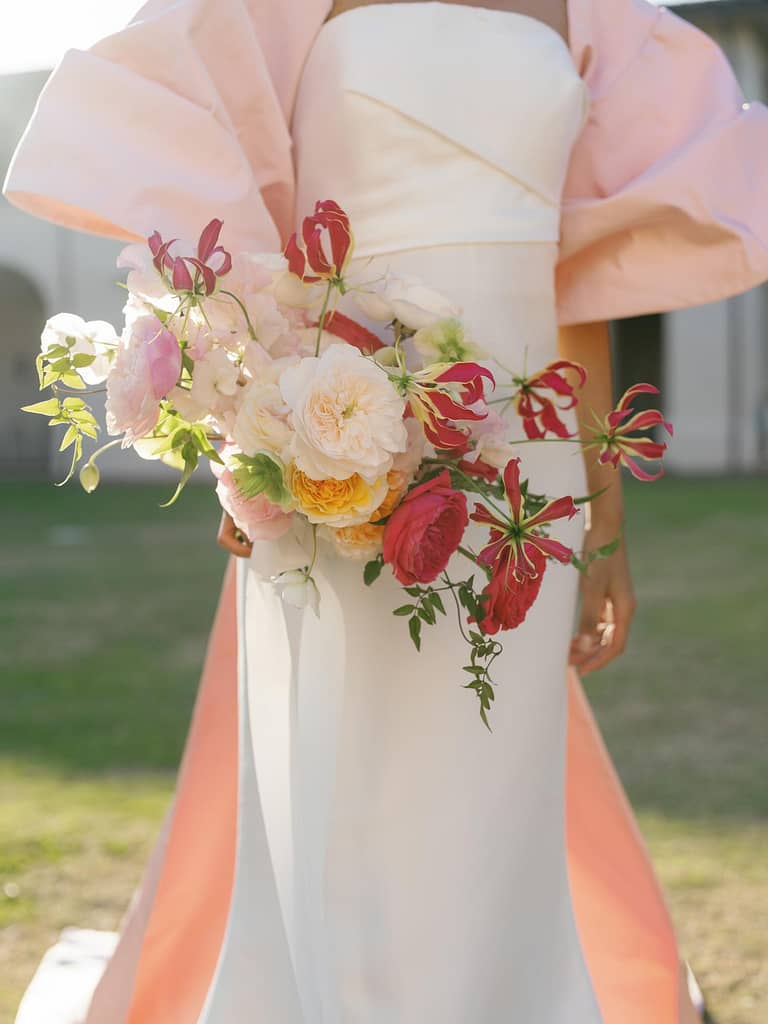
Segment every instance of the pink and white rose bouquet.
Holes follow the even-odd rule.
[[[360,282],[351,268],[355,241],[347,214],[333,201],[319,202],[280,254],[229,253],[220,243],[221,221],[211,220],[194,246],[153,233],[144,245],[127,246],[118,263],[129,270],[125,324],[120,335],[108,324],[59,313],[45,324],[38,364],[40,386],[52,396],[25,409],[66,427],[60,449],[73,449],[69,480],[83,460],[85,443],[97,438],[99,425],[85,398],[106,389],[106,430],[115,439],[90,454],[80,468],[80,483],[90,492],[100,483],[96,459],[108,447],[134,448],[143,458],[161,459],[181,472],[173,503],[202,459],[210,461],[221,505],[249,541],[276,542],[291,530],[312,534],[312,552],[304,565],[287,565],[272,578],[283,599],[323,614],[313,571],[320,541],[341,557],[361,560],[367,586],[387,567],[409,597],[394,613],[405,618],[415,646],[421,646],[422,629],[447,613],[443,599],[450,596],[458,613],[458,626],[469,647],[466,687],[476,693],[485,725],[495,692],[490,670],[502,647],[496,635],[519,626],[538,596],[548,562],[570,563],[584,571],[588,563],[557,538],[557,522],[574,517],[588,497],[534,495],[522,478],[520,451],[525,444],[554,440],[599,448],[600,462],[626,466],[639,479],[656,479],[636,459],[661,459],[666,445],[637,433],[657,426],[673,429],[656,410],[634,413],[630,405],[638,394],[656,391],[649,385],[635,385],[585,439],[573,436],[559,413],[575,406],[587,375],[580,365],[560,360],[531,374],[513,375],[495,364],[464,324],[459,307],[421,281],[387,272],[374,282]],[[380,330],[372,331],[336,306],[345,294]],[[466,538],[471,523],[488,531],[484,546],[475,551]],[[453,566],[462,557],[471,564],[471,575],[456,580]]]

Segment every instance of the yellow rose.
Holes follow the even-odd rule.
[[[386,476],[380,478],[372,484],[367,483],[358,473],[341,480],[330,478],[317,480],[308,476],[292,464],[287,473],[288,486],[295,499],[299,511],[312,523],[340,527],[354,526],[368,521],[387,495],[388,486]]]
[[[383,542],[384,526],[374,525],[378,520],[388,517],[399,503],[407,488],[407,479],[403,473],[391,469],[386,477],[387,491],[383,501],[370,517],[369,521],[360,524],[332,529],[331,536],[338,553],[344,557],[355,559],[371,559],[381,550]]]

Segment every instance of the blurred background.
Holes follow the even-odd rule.
[[[156,506],[170,493],[161,465],[108,452],[100,462],[105,483],[88,497],[74,483],[59,491],[51,483],[65,474],[46,420],[19,412],[19,406],[38,400],[34,361],[44,320],[61,309],[119,325],[123,295],[114,266],[119,244],[68,232],[22,214],[0,199],[0,431],[0,984],[0,1024],[10,1021],[43,952],[66,925],[113,929],[130,898],[171,793],[225,561],[213,540],[219,513],[207,468],[177,506],[161,512]],[[661,386],[664,411],[676,426],[664,481],[651,488],[628,487],[628,533],[640,605],[630,649],[621,661],[585,683],[669,897],[682,945],[722,1024],[761,1024],[768,1005],[768,662],[764,641],[768,596],[768,286],[723,302],[671,314],[626,319],[613,325],[617,393],[638,379]],[[0,170],[4,172],[50,70],[68,46],[83,47],[124,24],[140,5],[136,0],[70,0],[65,4],[28,0],[0,44]],[[768,100],[768,4],[762,0],[708,0],[668,5],[712,35],[728,54],[748,100]]]

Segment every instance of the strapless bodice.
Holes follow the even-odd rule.
[[[349,212],[356,230],[358,257],[454,242],[555,241],[559,240],[560,202],[571,148],[588,117],[588,89],[578,73],[565,40],[551,27],[527,15],[451,3],[405,2],[373,4],[348,11],[328,21],[318,34],[303,73],[291,128],[296,148],[299,215],[307,213],[317,199],[334,198]]]

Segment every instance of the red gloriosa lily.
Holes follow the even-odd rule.
[[[536,571],[536,576],[527,576],[520,582],[516,581],[509,572],[498,572],[489,582],[483,591],[483,616],[479,624],[484,633],[492,635],[501,630],[510,630],[518,627],[524,620],[529,610],[535,602],[540,591],[547,558],[538,548],[532,548],[529,554]],[[470,617],[470,622],[478,621]]]
[[[540,528],[547,523],[563,518],[570,519],[579,512],[571,497],[563,497],[549,502],[540,510],[529,517],[525,517],[523,496],[520,484],[520,458],[514,458],[507,464],[503,475],[505,492],[511,515],[507,516],[492,512],[483,505],[476,504],[470,517],[473,521],[490,526],[490,541],[478,556],[480,563],[491,568],[494,578],[501,574],[505,580],[510,576],[519,584],[526,578],[538,575],[537,562],[533,554],[537,550],[545,556],[552,557],[565,564],[571,561],[573,554],[571,549],[557,541],[541,535]]]
[[[673,430],[672,424],[664,420],[662,413],[654,409],[634,413],[631,403],[638,394],[658,394],[660,390],[651,384],[642,383],[633,386],[626,391],[613,411],[609,413],[587,447],[600,446],[599,462],[603,464],[623,465],[640,481],[654,481],[663,475],[663,466],[654,474],[643,470],[635,460],[636,456],[645,460],[661,459],[667,447],[666,443],[656,442],[649,438],[629,436],[635,432],[662,425],[671,437]]]
[[[336,202],[330,200],[316,202],[314,214],[303,219],[301,232],[303,248],[299,245],[297,233],[293,233],[287,242],[284,252],[290,271],[307,283],[316,283],[320,281],[340,281],[352,252],[354,238],[348,216]]]
[[[173,290],[198,294],[210,295],[215,291],[217,278],[226,274],[231,270],[232,262],[231,255],[218,242],[223,223],[220,219],[213,219],[203,230],[198,241],[195,256],[172,256],[170,249],[179,239],[164,242],[157,230],[148,238],[148,244],[153,257],[153,266],[165,277],[169,277]]]
[[[525,432],[529,439],[540,439],[550,432],[561,438],[573,437],[557,413],[573,409],[578,401],[575,388],[565,374],[570,370],[578,375],[578,388],[584,387],[587,375],[585,369],[580,364],[565,360],[551,362],[542,370],[530,377],[516,378],[515,382],[519,388],[514,397],[515,410],[522,419]],[[564,399],[564,404],[560,404],[542,392],[553,391],[555,396]]]
[[[451,364],[436,364],[424,370],[398,378],[408,400],[411,412],[422,425],[427,440],[438,449],[452,450],[466,446],[467,433],[455,424],[463,422],[482,420],[487,416],[487,409],[477,409],[471,408],[485,401],[485,379],[495,386],[495,379],[489,370],[474,362],[460,362]]]
[[[356,321],[336,311],[326,314],[324,325],[324,330],[351,345],[367,355],[375,353],[386,346],[378,336]],[[319,321],[312,326],[319,326]]]

